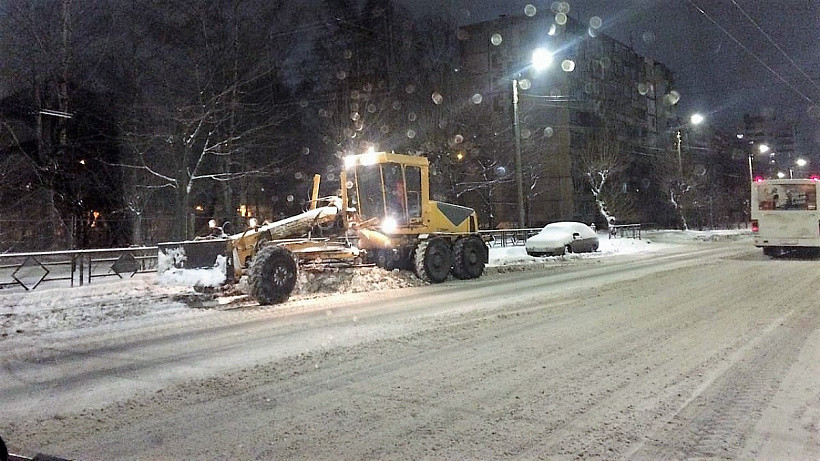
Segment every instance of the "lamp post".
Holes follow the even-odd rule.
[[[513,107],[513,121],[514,135],[515,155],[514,162],[516,182],[517,192],[517,203],[519,228],[525,228],[525,213],[524,206],[523,183],[520,132],[518,102],[518,92],[519,84],[518,79],[513,79],[512,97]]]
[[[515,156],[514,160],[517,194],[517,204],[519,228],[524,228],[526,219],[524,204],[523,179],[521,152],[521,142],[519,118],[519,81],[516,77],[512,82],[513,127],[514,131],[514,136]],[[552,61],[553,57],[552,53],[543,48],[538,48],[532,52],[532,59],[531,63],[534,70],[538,71],[546,69]]]
[[[808,161],[802,158],[798,158],[794,163],[801,170],[807,165]],[[790,175],[790,179],[793,179],[793,168],[791,164],[790,167],[789,171]]]
[[[749,167],[749,174],[750,182],[754,182],[753,171],[753,161],[754,147],[750,150],[748,159]],[[761,144],[757,146],[760,154],[764,154],[768,152],[771,148],[766,144]]]
[[[680,127],[676,133],[676,147],[677,155],[679,166],[679,174],[682,178],[682,156],[681,152],[682,136],[682,131]],[[690,116],[690,120],[689,124],[695,126],[699,125],[705,120],[704,116],[698,113],[695,113]]]

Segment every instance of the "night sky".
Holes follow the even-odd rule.
[[[774,115],[779,124],[796,124],[798,137],[805,148],[820,154],[820,20],[820,0],[575,0],[569,2],[571,16],[587,24],[592,16],[600,16],[605,33],[634,48],[638,53],[658,60],[673,70],[678,81],[681,115],[700,111],[714,127],[729,131],[738,130],[744,114]],[[461,25],[484,21],[502,15],[523,15],[527,4],[535,5],[538,15],[551,15],[550,1],[436,0],[404,0],[404,4],[412,10],[428,9],[451,13]]]

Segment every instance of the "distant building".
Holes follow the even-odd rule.
[[[673,92],[673,73],[663,64],[638,54],[630,47],[570,18],[562,25],[550,17],[502,16],[494,20],[461,27],[460,31],[460,86],[472,110],[483,110],[479,124],[492,130],[493,142],[486,136],[477,142],[484,155],[495,155],[512,172],[514,150],[512,93],[514,81],[518,82],[520,98],[519,109],[527,226],[540,226],[549,222],[572,219],[590,222],[601,219],[585,181],[578,172],[578,155],[592,135],[607,130],[625,145],[626,174],[621,174],[618,186],[634,205],[632,214],[621,218],[654,223],[654,212],[664,206],[653,177],[653,165],[660,154],[671,149],[673,136],[670,127],[677,123],[675,104],[680,96]],[[503,197],[490,206],[495,222],[517,222],[514,181],[498,182],[504,193],[493,193],[493,197]],[[528,68],[532,51],[540,46],[554,52],[554,60],[548,68],[537,73]]]
[[[795,167],[795,160],[806,155],[798,151],[794,125],[781,122],[772,117],[746,114],[743,118],[743,125],[741,129],[744,139],[748,144],[750,150],[754,156],[754,173],[768,177],[776,177],[778,173],[785,175],[793,174]],[[769,148],[765,153],[759,150],[760,145],[765,145]]]

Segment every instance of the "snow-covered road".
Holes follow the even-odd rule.
[[[109,289],[107,298],[102,285],[82,288],[80,300],[59,302],[58,289],[20,296],[0,344],[0,432],[17,451],[39,451],[85,459],[230,459],[494,458],[585,457],[646,459],[699,457],[817,459],[820,455],[820,305],[816,302],[820,277],[814,260],[767,260],[743,238],[739,241],[674,235],[656,237],[655,243],[628,241],[621,249],[587,257],[555,258],[539,263],[495,251],[494,269],[478,280],[327,296],[304,293],[283,306],[251,308],[241,302],[219,306],[145,281],[132,281],[132,288]],[[52,313],[70,302],[85,306],[61,322]],[[503,263],[518,258],[532,270]],[[0,304],[7,313],[11,302],[2,294]],[[383,273],[381,283],[401,283]]]

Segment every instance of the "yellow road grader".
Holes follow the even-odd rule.
[[[459,279],[469,279],[481,276],[488,258],[488,249],[478,232],[477,214],[471,208],[429,200],[429,160],[425,157],[382,152],[371,152],[345,158],[341,176],[341,196],[319,198],[319,177],[315,177],[309,209],[301,214],[260,226],[252,226],[246,231],[233,235],[218,235],[191,241],[159,244],[158,271],[161,277],[169,277],[198,286],[210,286],[237,281],[243,275],[247,275],[250,295],[261,304],[272,304],[286,301],[295,287],[299,268],[318,264],[349,265],[373,264],[389,269],[412,269],[420,279],[433,283],[444,282],[450,274]]]

